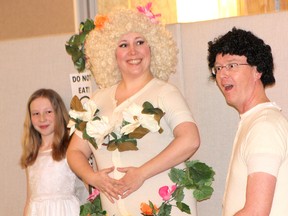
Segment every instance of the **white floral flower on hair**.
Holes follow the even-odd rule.
[[[158,23],[160,22],[157,20],[158,19],[156,18],[161,16],[161,14],[154,14],[151,9],[152,7],[152,2],[150,2],[145,5],[147,6],[138,6],[137,8],[139,12],[145,14],[151,21],[152,22],[157,24]]]

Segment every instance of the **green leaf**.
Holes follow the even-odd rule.
[[[149,102],[147,101],[143,103],[142,107],[144,108],[143,111],[146,110],[153,110],[154,108],[152,104]]]
[[[104,211],[102,209],[102,207],[101,200],[99,195],[93,200],[92,205],[93,203],[93,209],[95,212],[95,213]]]
[[[153,203],[149,200],[149,205],[152,210],[153,215],[155,215],[157,213],[157,209],[155,208]]]
[[[201,201],[210,198],[213,192],[213,188],[211,187],[213,180],[214,182],[214,177],[215,173],[212,168],[208,166],[204,163],[198,161],[199,160],[189,161],[185,162],[186,168],[181,170],[182,169],[172,168],[168,174],[171,180],[172,181],[177,184],[177,188],[172,195],[177,202],[180,202],[184,199],[180,196],[180,192],[181,192],[180,188],[182,188],[182,193],[184,188],[190,190],[194,190],[193,195],[197,201]],[[184,197],[184,192],[183,195]]]
[[[86,128],[84,129],[86,130],[84,130],[82,135],[83,139],[87,140],[88,142],[89,140],[89,144],[90,142],[97,151],[98,148],[97,144],[94,138],[89,136],[87,133]]]
[[[176,202],[176,206],[183,212],[188,213],[186,214],[191,214],[190,207],[186,204],[182,202]]]
[[[114,142],[109,142],[108,146],[107,147],[108,152],[109,151],[113,151],[117,149],[117,144]]]
[[[132,150],[138,150],[137,146],[133,143],[131,142],[121,142],[123,143],[118,143],[117,145],[119,152],[127,151]]]
[[[83,61],[83,53],[80,53],[82,52],[78,49],[77,51],[76,48],[74,53],[72,53],[72,61],[75,63],[73,64],[77,63],[77,64],[82,61]]]
[[[72,35],[68,41],[65,43],[71,46],[75,46],[77,47],[80,45],[75,45],[78,43],[77,39],[78,41],[78,36],[79,35],[76,34]]]
[[[78,47],[77,47],[73,45],[66,44],[65,47],[67,53],[72,56],[73,54],[79,50]]]
[[[70,103],[70,108],[76,111],[86,111],[83,107],[83,106],[79,98],[77,97],[79,96],[74,95]]]
[[[158,215],[156,216],[169,216],[171,215],[172,205],[167,203],[162,203],[162,204],[159,209]]]
[[[112,139],[115,140],[117,139],[117,135],[113,132],[112,131],[110,135],[114,138]]]
[[[171,168],[170,172],[168,174],[172,182],[177,183],[182,182],[185,177],[185,173],[184,170],[182,170],[175,168]]]
[[[172,195],[174,199],[178,202],[181,202],[184,198],[184,187],[177,187],[177,188]]]
[[[79,33],[79,38],[78,39],[80,43],[79,46],[85,45],[84,44],[85,40],[87,35],[87,33],[81,33],[80,35]]]
[[[78,60],[74,62],[74,64],[75,68],[79,71],[77,72],[81,72],[84,71],[85,67],[85,58],[81,57],[79,58],[78,59]]]
[[[214,178],[215,173],[212,168],[208,166],[204,163],[197,161],[189,161],[191,162],[186,162],[186,164],[190,178],[194,179],[193,180],[196,184],[205,185],[205,182],[212,182],[210,181],[215,179]]]
[[[85,204],[80,206],[80,216],[87,216],[87,213],[88,215],[91,211],[92,205],[91,203],[85,203]]]
[[[79,28],[79,34],[72,35],[70,38],[66,43],[65,47],[68,54],[71,55],[73,63],[78,72],[81,72],[85,70],[86,61],[86,57],[84,51],[84,46],[86,38],[89,32],[94,29],[95,25],[94,26],[94,21],[88,18],[85,22],[81,22]]]
[[[213,189],[211,186],[204,186],[199,189],[195,189],[193,192],[193,194],[196,200],[198,201],[202,201],[210,198],[214,190]]]
[[[144,128],[141,126],[139,126],[139,127],[134,130],[134,131],[129,134],[129,138],[131,138],[140,139],[148,133],[150,132],[149,129],[145,128]]]
[[[87,19],[84,24],[83,32],[89,33],[89,32],[95,28],[94,21],[91,19]]]
[[[80,130],[81,132],[85,132],[84,131],[86,127],[87,122],[84,122],[80,120],[78,124],[75,125],[76,129]]]
[[[85,216],[89,215],[93,216],[102,216],[106,215],[106,210],[105,212],[102,208],[100,196],[98,196],[92,201],[94,202],[88,202],[80,206],[80,216]]]
[[[160,119],[161,119],[164,114],[164,112],[159,108],[154,108],[154,107],[150,102],[146,101],[147,102],[144,102],[142,106],[143,106],[143,108],[142,113],[147,114],[153,114],[158,115]]]
[[[81,35],[81,34],[77,35],[72,36],[70,43],[70,44],[74,44],[73,45],[78,47],[81,46],[82,46],[83,42]]]

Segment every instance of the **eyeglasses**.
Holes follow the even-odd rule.
[[[231,71],[232,71],[236,70],[238,66],[244,65],[248,65],[250,64],[246,64],[242,63],[244,64],[233,63],[229,63],[229,64],[222,66],[216,66],[212,67],[212,74],[215,75],[219,72],[224,68],[226,68],[226,70]]]

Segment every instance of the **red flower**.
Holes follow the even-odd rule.
[[[168,201],[171,197],[171,196],[176,189],[177,187],[176,185],[172,185],[170,189],[169,188],[168,186],[164,186],[159,189],[159,194],[162,198],[164,201]]]
[[[153,2],[149,2],[148,4],[147,2],[147,5],[142,7],[140,6],[137,7],[137,8],[139,12],[144,14],[154,23],[158,23],[157,17],[159,17],[162,15],[160,14],[155,14],[151,11],[152,3]]]
[[[88,201],[93,202],[94,199],[98,196],[100,192],[96,189],[94,189],[87,199]]]

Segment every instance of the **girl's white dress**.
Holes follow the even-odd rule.
[[[39,152],[35,163],[27,168],[28,174],[28,179],[30,191],[30,199],[28,209],[28,216],[79,216],[80,208],[78,199],[75,195],[75,189],[76,175],[71,171],[69,167],[66,159],[59,161],[54,161],[52,157],[52,149],[43,152]]]

